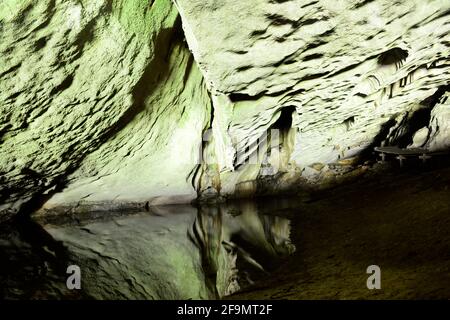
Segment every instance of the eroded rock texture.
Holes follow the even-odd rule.
[[[183,160],[186,155],[197,155],[203,129],[207,124],[209,116],[209,97],[189,51],[184,44],[177,11],[169,0],[141,1],[120,0],[70,1],[8,1],[0,3],[0,106],[1,110],[0,127],[1,146],[0,163],[1,191],[0,205],[3,217],[11,215],[36,196],[50,194],[67,187],[62,196],[51,199],[53,204],[72,204],[82,199],[96,203],[103,201],[144,202],[159,196],[172,196],[192,199],[197,195],[188,177],[195,165]]]
[[[438,152],[446,152],[450,147],[450,107],[449,92],[445,92],[439,99],[434,107],[430,112],[430,121],[428,125],[423,127],[414,133],[412,147],[426,148],[426,149]]]
[[[277,172],[286,172],[283,177],[296,176],[301,170],[304,177],[311,179],[321,171],[330,169],[328,164],[352,158],[380,138],[388,138],[387,133],[392,126],[402,127],[418,110],[433,107],[438,90],[449,83],[450,67],[449,59],[450,47],[450,2],[413,0],[392,2],[387,0],[367,1],[348,0],[342,1],[269,0],[245,1],[219,0],[213,1],[191,0],[175,0],[182,17],[186,37],[213,95],[214,113],[214,147],[221,178],[222,192],[234,192],[237,181],[245,190],[254,189],[256,185],[247,183],[261,176],[260,167],[240,169],[241,160],[252,154],[258,141],[267,129],[276,128],[291,131],[290,138],[281,140],[289,160],[277,164]],[[284,112],[289,114],[291,120],[276,124]],[[438,143],[442,146],[449,137],[445,133]],[[408,136],[403,138],[410,140],[414,126],[409,126]],[[441,114],[446,106],[433,112]]]
[[[352,159],[374,143],[421,145],[437,151],[448,147],[448,102],[444,101],[448,91],[450,67],[450,2],[446,0],[371,1],[361,0],[317,1],[295,0],[174,0],[174,4],[169,0],[62,0],[22,1],[5,0],[0,3],[0,139],[1,218],[9,217],[29,203],[33,209],[47,200],[44,208],[77,208],[84,211],[84,205],[100,209],[118,205],[143,207],[161,203],[190,201],[199,194],[203,197],[249,195],[266,189],[270,192],[289,188],[301,181],[319,181],[317,177],[332,175],[334,164],[352,163]]]

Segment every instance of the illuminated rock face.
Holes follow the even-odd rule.
[[[431,117],[429,126],[422,129],[427,133],[427,138],[425,144],[421,146],[433,151],[445,151],[450,149],[450,95],[448,91],[441,98],[439,102],[433,109],[431,112]]]
[[[0,139],[1,217],[10,216],[31,200],[49,197],[45,208],[85,204],[103,207],[113,204],[144,206],[160,203],[191,201],[200,193],[202,197],[254,194],[269,180],[275,190],[287,189],[305,179],[310,181],[329,174],[332,163],[348,161],[375,142],[402,143],[406,145],[425,144],[434,150],[448,146],[448,103],[442,102],[450,76],[450,2],[446,0],[425,1],[355,0],[328,1],[279,0],[174,0],[175,6],[169,0],[21,1],[6,0],[0,4]],[[425,109],[429,111],[429,122],[412,125],[407,122]],[[254,156],[257,149],[265,151],[251,164],[244,164]],[[206,164],[198,165],[201,146]],[[201,139],[209,127],[211,131],[206,142]],[[261,144],[268,131],[267,141],[272,147]]]
[[[441,87],[449,83],[450,75],[450,23],[450,2],[412,0],[393,3],[387,0],[367,1],[290,0],[282,1],[257,0],[247,1],[218,0],[214,1],[192,0],[176,0],[182,19],[187,40],[213,95],[214,111],[215,149],[222,174],[222,186],[232,191],[236,182],[224,171],[236,169],[238,153],[248,149],[269,128],[276,122],[283,110],[294,107],[292,114],[292,128],[295,132],[289,159],[290,167],[283,168],[284,171],[300,170],[308,178],[320,173],[316,170],[311,170],[310,166],[327,168],[326,164],[355,156],[374,142],[374,138],[402,119],[424,108],[431,108],[427,99]],[[246,180],[255,179],[259,171],[244,174]]]
[[[189,201],[197,196],[188,175],[195,167],[194,161],[187,161],[189,155],[198,155],[202,132],[208,125],[210,110],[210,100],[201,76],[185,44],[177,11],[169,0],[141,1],[130,0],[60,1],[7,1],[0,3],[0,136],[1,218],[11,216],[36,196],[49,195],[64,189],[50,200],[48,206],[77,203],[82,199],[93,204],[112,201],[143,204],[150,199],[172,197],[171,201]]]

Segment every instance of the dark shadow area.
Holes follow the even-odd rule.
[[[331,192],[325,192],[323,197],[318,196],[316,201],[297,204],[296,214],[292,220],[292,240],[297,246],[297,252],[268,277],[264,280],[232,296],[233,299],[448,299],[450,295],[450,241],[448,227],[450,220],[450,187],[450,168],[423,172],[413,172],[385,171],[360,179],[352,184],[340,186]],[[378,265],[381,269],[381,290],[368,290],[366,283],[368,275],[366,271],[369,265]]]
[[[424,100],[420,103],[423,107],[415,112],[411,115],[403,119],[404,123],[399,124],[398,125],[394,117],[383,124],[379,132],[374,138],[372,143],[364,150],[359,155],[360,162],[370,161],[374,161],[377,155],[374,151],[374,148],[380,146],[388,138],[389,134],[392,134],[391,129],[396,126],[400,126],[394,130],[398,130],[401,129],[401,134],[391,141],[390,145],[398,146],[401,148],[405,148],[412,143],[414,134],[421,128],[429,126],[431,118],[431,112],[433,109],[439,102],[443,95],[450,90],[450,85],[445,86],[440,86],[434,94]],[[438,160],[433,163],[436,163],[436,168],[446,167],[446,157],[444,156],[438,158]]]
[[[265,95],[266,93],[267,92],[262,92],[258,94],[253,96],[248,94],[242,93],[232,93],[228,96],[231,102],[236,103],[240,101],[255,101],[259,99]]]
[[[444,94],[448,91],[450,91],[450,85],[439,87],[434,94],[424,100],[420,104],[425,107],[414,112],[409,118],[408,117],[404,132],[395,142],[395,144],[402,148],[404,148],[413,143],[413,137],[416,132],[421,128],[429,126],[431,117],[431,112],[436,105],[437,105]]]
[[[86,299],[90,298],[79,291],[69,291],[65,286],[67,276],[66,269],[70,264],[66,249],[61,243],[55,240],[38,224],[26,218],[17,218],[0,225],[0,298],[5,299]]]
[[[383,169],[371,170],[362,178],[330,190],[314,191],[313,202],[299,195],[290,197],[269,197],[192,207],[180,205],[151,207],[149,212],[114,213],[110,216],[104,212],[54,219],[40,218],[38,223],[27,220],[17,221],[13,224],[0,226],[0,280],[2,297],[10,299],[26,298],[43,299],[138,298],[142,299],[222,297],[238,293],[230,298],[251,299],[398,299],[450,298],[450,289],[446,285],[450,272],[450,241],[447,227],[449,222],[450,172],[449,167],[438,170],[419,171]],[[69,264],[79,265],[83,273],[82,291],[69,291],[65,289],[66,269]],[[383,291],[370,291],[365,287],[367,265],[381,266],[383,277]],[[192,296],[191,286],[208,289],[197,296]],[[187,276],[178,277],[180,267]]]
[[[283,108],[282,107],[280,115],[278,119],[271,127],[271,129],[278,129],[283,132],[285,132],[289,130],[292,126],[292,116],[295,111],[296,111],[296,107],[294,106],[288,106]]]
[[[400,62],[404,60],[408,57],[408,52],[400,48],[396,47],[396,48],[391,49],[381,54],[377,62],[381,65],[386,65],[395,64]]]
[[[379,132],[374,138],[372,143],[366,148],[360,152],[359,156],[360,162],[371,161],[373,161],[375,156],[374,149],[375,147],[380,146],[381,142],[385,140],[391,129],[396,123],[395,119],[392,118],[382,125]]]
[[[428,126],[430,121],[432,108],[428,107],[426,108],[420,109],[415,112],[407,119],[407,123],[405,124],[403,134],[396,139],[395,140],[394,144],[401,148],[405,148],[409,145],[413,143],[413,137],[415,133],[420,129],[424,127]]]

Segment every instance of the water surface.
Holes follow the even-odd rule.
[[[280,262],[296,250],[290,239],[290,221],[283,210],[283,201],[271,202],[272,206],[265,206],[253,201],[241,201],[228,204],[197,207],[185,205],[154,207],[147,212],[132,212],[92,213],[74,217],[40,217],[37,224],[30,223],[18,229],[11,228],[3,233],[1,248],[3,264],[1,277],[4,298],[70,298],[115,299],[216,299],[232,294],[267,277]],[[81,290],[69,290],[66,286],[66,268],[71,265],[79,266],[81,273]]]
[[[269,198],[198,207],[188,206],[169,206],[152,208],[147,212],[93,212],[81,215],[39,217],[36,224],[25,220],[18,223],[0,226],[0,293],[3,298],[16,299],[203,299],[220,298],[259,299],[450,299],[450,168],[425,171],[388,172],[367,177],[355,182],[301,197],[287,199]],[[69,265],[78,265],[81,271],[81,290],[68,290],[66,286],[66,270]],[[381,290],[367,289],[367,267],[375,264],[381,268]]]

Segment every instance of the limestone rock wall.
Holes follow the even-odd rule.
[[[386,137],[389,128],[424,107],[432,108],[430,99],[440,87],[449,84],[450,66],[449,56],[450,50],[450,2],[437,0],[424,1],[420,0],[396,1],[385,0],[369,1],[353,0],[327,1],[287,0],[283,1],[253,0],[236,1],[230,0],[175,0],[181,15],[187,40],[213,95],[214,115],[215,148],[223,192],[234,192],[237,184],[253,193],[255,185],[252,181],[261,177],[261,166],[240,166],[240,160],[253,154],[263,134],[277,122],[283,110],[291,110],[292,128],[295,132],[288,165],[281,168],[287,175],[296,176],[300,170],[303,177],[311,180],[331,163],[344,162],[369,147],[381,136]]]
[[[413,138],[413,143],[408,147],[424,148],[434,152],[445,152],[449,150],[450,146],[450,107],[449,92],[444,92],[434,107],[430,112],[430,119],[428,125],[421,128],[414,133]]]
[[[201,142],[201,133],[209,118],[209,98],[189,52],[184,44],[177,10],[169,0],[91,0],[87,1],[71,0],[13,1],[7,0],[0,3],[0,202],[1,217],[6,218],[18,212],[24,205],[65,190],[48,203],[77,203],[83,199],[98,201],[117,199],[127,201],[146,201],[160,195],[171,195],[194,198],[196,194],[188,177],[195,165],[187,165],[183,159],[191,155]]]
[[[448,93],[443,96],[438,105],[434,107],[431,113],[431,119],[429,129],[429,137],[425,146],[428,149],[435,151],[447,151],[450,147],[450,104],[449,95]]]
[[[162,63],[156,68],[163,68],[158,76],[155,86],[142,101],[142,109],[130,119],[124,128],[102,144],[98,149],[88,154],[75,171],[66,178],[69,182],[63,191],[53,196],[45,205],[46,209],[63,206],[98,205],[99,209],[109,208],[108,202],[122,203],[123,207],[138,206],[142,208],[151,205],[173,203],[187,203],[197,197],[196,189],[192,184],[191,177],[199,162],[203,131],[209,126],[210,109],[209,96],[204,85],[202,76],[196,67],[189,51],[180,40],[174,39],[166,61],[158,61]]]

